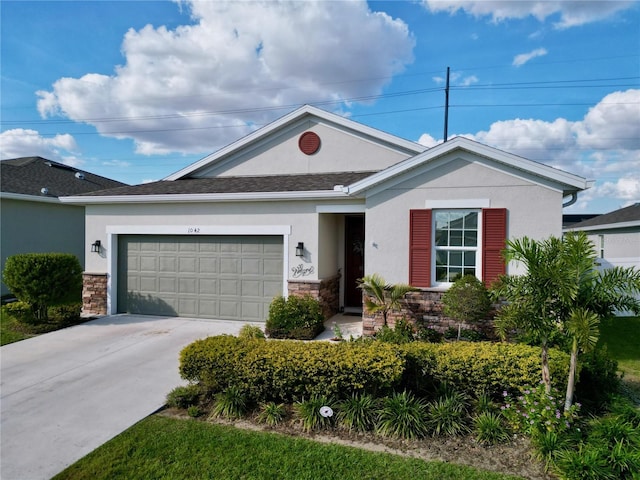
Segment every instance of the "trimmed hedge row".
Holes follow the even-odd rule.
[[[230,336],[218,336],[196,341],[183,349],[180,360],[180,374],[184,379],[201,384],[212,392],[224,391],[231,386],[238,388],[254,401],[280,401],[289,402],[316,395],[323,395],[337,399],[348,397],[354,392],[364,392],[379,396],[387,394],[394,390],[407,389],[420,393],[432,392],[444,383],[458,392],[474,396],[484,393],[499,396],[502,391],[517,392],[529,385],[538,384],[540,377],[540,349],[526,345],[458,342],[447,344],[415,343],[394,345],[376,341],[345,342],[338,344],[315,342],[244,340]],[[568,371],[568,354],[551,349],[549,357],[552,380],[560,387],[566,380]]]
[[[512,392],[520,391],[528,385],[537,385],[541,378],[541,348],[520,344],[481,342],[456,342],[439,344],[415,342],[399,346],[404,353],[406,365],[403,381],[405,387],[419,392],[428,388],[430,384],[436,387],[445,382],[456,390],[476,397],[484,393],[497,398],[505,390]],[[550,348],[549,355],[550,373],[554,386],[561,388],[567,383],[569,356],[561,351]]]
[[[243,340],[229,336],[218,336],[196,341],[183,349],[180,360],[180,374],[187,380],[201,383],[212,391],[220,391],[234,385],[254,401],[291,401],[317,395],[331,396],[340,398],[353,392],[363,392],[380,395],[390,392],[400,381],[404,368],[404,358],[393,345],[378,343],[343,343],[335,345],[325,342],[318,342]]]

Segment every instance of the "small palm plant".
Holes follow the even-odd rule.
[[[386,283],[384,279],[379,275],[374,273],[366,276],[358,281],[358,286],[366,295],[364,303],[367,310],[373,314],[378,313],[382,313],[384,323],[387,327],[388,313],[392,310],[401,308],[401,302],[407,293],[417,291],[417,289],[407,284],[397,284],[393,285]]]

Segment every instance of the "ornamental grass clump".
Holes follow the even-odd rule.
[[[411,392],[404,391],[401,393],[395,393],[390,396],[383,399],[376,429],[377,433],[389,437],[395,437],[407,439],[412,439],[424,437],[427,431],[426,416],[426,405],[423,400],[414,396]]]
[[[354,393],[349,397],[339,402],[338,405],[337,420],[339,425],[351,432],[352,431],[362,432],[371,430],[375,424],[375,419],[377,408],[377,403],[372,395],[365,393]]]
[[[223,392],[216,395],[215,403],[210,416],[217,417],[222,417],[230,419],[235,419],[240,418],[247,412],[247,401],[246,396],[239,387],[230,386]]]
[[[494,445],[508,442],[511,437],[505,423],[504,419],[501,414],[485,411],[474,418],[473,422],[474,428],[474,435],[477,442],[482,445]]]
[[[287,413],[285,405],[281,403],[271,402],[262,403],[260,407],[260,411],[257,417],[258,423],[263,423],[271,427],[276,426],[282,422],[285,418]]]
[[[294,410],[305,432],[317,431],[332,427],[334,423],[333,410],[331,407],[333,400],[323,395],[315,395],[306,400],[304,399],[294,403]]]
[[[428,405],[427,422],[427,427],[434,436],[442,435],[455,436],[462,435],[468,431],[468,414],[464,396],[456,393],[450,393],[435,400]]]

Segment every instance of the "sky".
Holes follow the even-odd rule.
[[[565,1],[538,0],[306,1],[22,1],[2,0],[0,7],[0,158],[41,156],[132,185],[159,180],[307,103],[428,147],[443,142],[446,71],[450,68],[448,138],[459,135],[596,181],[565,213],[605,213],[640,201],[640,1],[597,0]]]

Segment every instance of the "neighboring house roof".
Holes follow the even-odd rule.
[[[591,219],[599,215],[600,214],[563,214],[563,228],[565,229],[570,227],[578,223],[586,220]]]
[[[39,157],[23,157],[0,161],[0,182],[1,194],[3,198],[9,198],[50,201],[62,196],[77,195],[98,190],[119,187],[127,184],[83,171],[54,161]]]
[[[567,230],[582,230],[586,231],[593,230],[602,230],[615,228],[640,227],[640,203],[636,203],[627,207],[620,209],[571,225]]]
[[[332,124],[357,133],[365,137],[369,137],[412,155],[425,151],[427,147],[364,125],[346,118],[309,105],[305,105],[286,115],[217,151],[165,178],[164,180],[175,180],[196,174],[198,170],[209,167],[224,160],[230,155],[240,150],[250,149],[254,145],[266,138],[299,125],[309,118],[319,119],[328,124]]]

